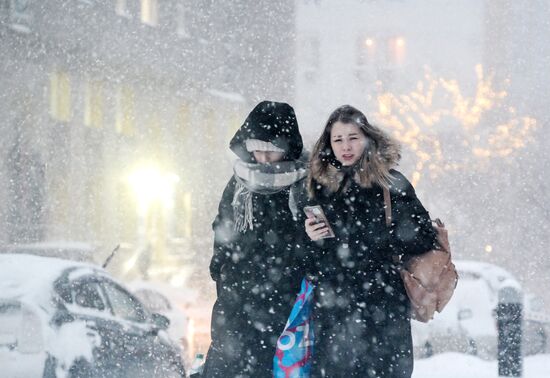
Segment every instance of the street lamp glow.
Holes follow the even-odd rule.
[[[128,176],[128,181],[133,190],[138,202],[138,208],[141,213],[146,212],[150,205],[154,202],[160,202],[166,207],[171,207],[173,199],[174,187],[179,180],[177,175],[170,173],[166,173],[153,166],[148,166],[136,170]]]
[[[487,253],[491,253],[493,249],[491,245],[486,245],[485,248],[485,252]]]
[[[365,41],[365,45],[368,47],[373,47],[374,45],[374,40],[371,38],[367,38]]]
[[[396,46],[400,48],[405,46],[405,42],[404,38],[400,37],[399,36],[396,40]]]

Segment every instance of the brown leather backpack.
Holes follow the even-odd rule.
[[[441,312],[452,297],[458,281],[458,275],[455,267],[451,259],[451,252],[448,237],[448,233],[440,219],[436,219],[433,226],[437,233],[437,241],[438,247],[423,254],[411,257],[404,261],[400,272],[406,291],[411,303],[411,314],[412,318],[422,322],[427,322],[432,319],[435,311]],[[388,189],[384,189],[384,198],[387,227],[391,226],[391,204],[390,193]]]

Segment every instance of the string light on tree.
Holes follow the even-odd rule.
[[[457,80],[434,76],[426,67],[424,78],[417,83],[415,89],[409,93],[397,94],[383,91],[375,98],[376,120],[391,129],[394,136],[416,156],[413,177],[413,184],[417,183],[425,173],[433,179],[444,172],[465,169],[476,169],[487,166],[492,159],[509,157],[532,141],[532,135],[537,125],[535,119],[528,116],[520,116],[515,108],[505,102],[508,94],[504,89],[496,90],[493,85],[493,74],[485,75],[481,65],[477,65],[475,69],[476,77],[476,85],[472,96],[466,95]],[[505,82],[503,86],[507,87],[510,82]],[[376,83],[381,89],[383,83]]]

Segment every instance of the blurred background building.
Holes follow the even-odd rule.
[[[276,98],[292,102],[294,60],[292,2],[245,2],[126,0],[100,1],[29,1],[1,0],[0,5],[0,39],[3,47],[0,83],[2,98],[0,105],[3,152],[1,193],[3,201],[0,239],[4,244],[49,240],[76,240],[97,243],[105,253],[119,243],[133,250],[151,250],[153,259],[167,259],[171,255],[208,259],[209,244],[201,239],[210,237],[209,224],[218,199],[209,193],[219,193],[231,172],[227,151],[228,140],[257,99]]]
[[[223,188],[232,172],[228,141],[255,103],[264,98],[293,102],[294,68],[294,3],[290,1],[250,1],[148,0],[0,0],[0,127],[1,139],[0,178],[0,244],[47,242],[66,246],[76,241],[95,246],[94,260],[102,263],[116,246],[121,245],[108,269],[124,280],[143,278],[203,288],[202,295],[207,303],[213,298],[207,266],[211,255],[211,226]]]

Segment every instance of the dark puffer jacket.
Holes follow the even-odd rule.
[[[213,309],[211,334],[212,342],[207,357],[203,377],[233,378],[238,377],[271,378],[273,361],[277,339],[283,330],[293,302],[298,292],[304,273],[294,261],[295,236],[299,228],[289,208],[289,187],[273,194],[252,193],[253,227],[241,232],[235,230],[233,202],[237,182],[234,175],[225,188],[213,226],[215,234],[214,251],[210,267],[211,276],[216,281],[218,297]],[[286,151],[284,160],[297,160],[302,152],[302,141],[292,108],[287,104],[268,102],[262,102],[254,109],[230,143],[230,147],[242,161],[254,163],[253,154],[246,150],[245,141],[249,139],[257,139],[271,143]]]
[[[315,199],[309,204],[321,204],[335,232],[336,238],[304,243],[308,245],[307,262],[308,272],[316,287],[316,306],[313,313],[315,329],[315,347],[313,377],[410,377],[413,367],[411,334],[410,329],[409,302],[398,269],[393,259],[394,255],[408,256],[425,252],[434,247],[435,235],[428,214],[416,196],[413,187],[401,173],[391,169],[390,173],[395,177],[390,188],[392,203],[393,227],[388,227],[385,222],[385,213],[382,187],[364,188],[352,179],[342,194],[331,192],[318,185]]]

